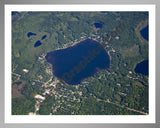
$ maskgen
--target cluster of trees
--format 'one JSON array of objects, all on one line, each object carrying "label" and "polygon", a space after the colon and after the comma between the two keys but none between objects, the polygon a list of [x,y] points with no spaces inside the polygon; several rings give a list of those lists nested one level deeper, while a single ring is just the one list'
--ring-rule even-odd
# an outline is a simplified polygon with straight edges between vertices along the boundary
[{"label": "cluster of trees", "polygon": [[30,112],[34,112],[35,110],[35,99],[31,98],[28,99],[24,96],[22,96],[18,98],[12,98],[12,115],[26,115]]},{"label": "cluster of trees", "polygon": [[50,115],[48,114],[53,113],[53,111],[52,107],[55,102],[55,98],[53,95],[50,99],[49,97],[49,101],[48,99],[46,103],[45,101],[44,103],[40,105],[40,108],[38,112],[40,115]]}]

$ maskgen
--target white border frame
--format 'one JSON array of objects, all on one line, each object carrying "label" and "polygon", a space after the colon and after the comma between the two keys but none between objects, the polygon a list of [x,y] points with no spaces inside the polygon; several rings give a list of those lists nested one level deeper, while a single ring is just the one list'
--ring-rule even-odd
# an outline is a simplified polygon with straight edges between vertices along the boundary
[{"label": "white border frame", "polygon": [[[5,59],[5,107],[4,105],[5,111],[5,123],[155,123],[155,69],[155,5],[5,5]],[[11,49],[11,16],[11,11],[149,11],[149,115],[121,115],[111,115],[93,116],[67,115],[68,116],[54,115],[50,116],[50,115],[45,116],[41,115],[22,115],[24,116],[16,115],[11,115]]]}]

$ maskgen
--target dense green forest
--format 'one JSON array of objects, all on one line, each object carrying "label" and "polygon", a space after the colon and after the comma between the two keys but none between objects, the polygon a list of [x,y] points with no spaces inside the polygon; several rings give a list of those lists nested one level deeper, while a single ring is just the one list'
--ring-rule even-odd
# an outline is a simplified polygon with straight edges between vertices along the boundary
[{"label": "dense green forest", "polygon": [[[21,97],[12,98],[12,115],[26,115],[30,112],[36,112],[36,114],[45,115],[53,114],[58,115],[133,115],[137,115],[145,113],[148,113],[149,108],[148,103],[148,76],[141,74],[137,74],[134,70],[137,64],[142,61],[148,59],[148,42],[140,38],[138,26],[142,29],[146,24],[140,24],[143,22],[148,21],[148,12],[92,12],[18,12],[12,16],[12,83],[14,82],[23,81],[24,86],[21,90]],[[61,48],[72,46],[82,40],[87,39],[88,38],[94,38],[105,46],[111,57],[111,64],[109,69],[103,70],[97,73],[92,77],[83,80],[81,84],[76,86],[66,84],[62,81],[56,83],[56,87],[54,95],[51,96],[42,103],[41,103],[38,111],[35,110],[35,105],[37,100],[33,97],[38,94],[42,96],[46,89],[51,89],[51,86],[47,86],[58,79],[48,70],[53,68],[47,62],[44,57],[49,52]],[[105,36],[115,30],[117,26],[122,23],[127,27],[118,35],[119,39],[114,38],[111,42],[105,42]],[[35,48],[34,44],[37,40],[41,40],[42,35],[47,35],[46,39],[42,41],[42,45]],[[96,28],[93,23],[101,23],[103,28]],[[27,37],[28,32],[36,33],[36,36]],[[24,68],[29,71],[25,73]],[[131,109],[137,110],[138,111],[129,110]]]}]

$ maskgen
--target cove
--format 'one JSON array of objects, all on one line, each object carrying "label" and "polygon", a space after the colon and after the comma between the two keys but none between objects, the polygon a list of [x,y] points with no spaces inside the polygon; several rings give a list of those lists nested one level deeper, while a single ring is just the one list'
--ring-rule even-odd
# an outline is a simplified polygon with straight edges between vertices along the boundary
[{"label": "cove", "polygon": [[147,60],[145,60],[141,62],[136,65],[135,71],[136,73],[140,73],[144,75],[148,76],[149,72],[149,61]]},{"label": "cove", "polygon": [[100,43],[94,40],[89,39],[85,39],[87,40],[82,41],[75,45],[74,46],[63,49],[52,51],[47,53],[47,54],[45,57],[48,63],[52,64],[52,66],[53,74],[58,78],[65,81],[67,84],[71,85],[75,85],[80,84],[83,79],[84,81],[84,79],[92,76],[97,72],[103,69],[109,68],[110,64],[110,57],[107,52]]}]

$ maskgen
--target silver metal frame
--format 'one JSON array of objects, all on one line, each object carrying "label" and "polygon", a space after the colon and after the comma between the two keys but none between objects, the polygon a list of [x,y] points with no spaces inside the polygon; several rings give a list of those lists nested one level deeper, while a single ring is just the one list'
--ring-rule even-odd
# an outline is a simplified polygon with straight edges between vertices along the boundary
[{"label": "silver metal frame", "polygon": [[[126,128],[130,127],[131,128],[156,128],[160,128],[160,101],[159,99],[160,95],[159,90],[160,92],[160,86],[158,86],[160,83],[160,79],[158,79],[158,76],[160,76],[160,57],[157,56],[160,54],[160,50],[157,48],[160,48],[160,43],[157,42],[160,40],[160,36],[158,36],[160,33],[160,19],[159,15],[160,11],[160,2],[159,0],[155,0],[154,2],[151,0],[137,0],[131,1],[131,0],[126,2],[121,0],[106,0],[91,0],[93,1],[85,0],[67,0],[69,1],[63,0],[52,0],[54,1],[48,0],[40,0],[36,1],[32,0],[0,0],[0,40],[0,59],[1,57],[0,66],[0,102],[1,100],[0,107],[0,127],[3,128],[10,128],[33,127],[39,127],[37,128],[46,127],[60,127],[58,128],[64,127],[75,128],[75,127],[79,128],[80,127],[91,128],[95,128],[99,127],[104,128],[115,128],[119,127]],[[4,121],[4,109],[5,111],[4,104],[4,66],[5,68],[4,59],[5,59],[4,56],[4,5],[6,4],[155,4],[156,6],[156,52],[156,95],[156,123],[154,124],[5,124]]]}]

